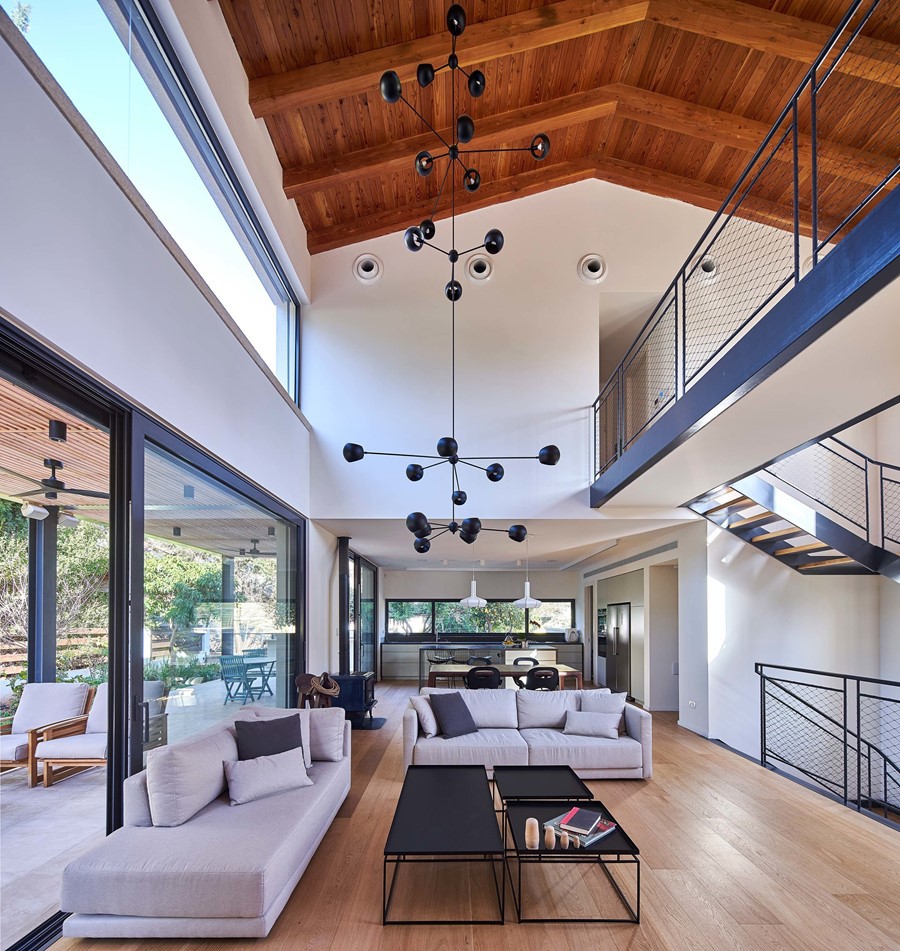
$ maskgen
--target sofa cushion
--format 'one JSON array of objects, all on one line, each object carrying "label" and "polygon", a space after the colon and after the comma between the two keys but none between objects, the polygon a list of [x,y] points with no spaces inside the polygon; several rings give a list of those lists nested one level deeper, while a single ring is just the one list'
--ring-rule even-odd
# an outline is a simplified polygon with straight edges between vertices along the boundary
[{"label": "sofa cushion", "polygon": [[224,761],[237,760],[237,746],[232,726],[219,726],[184,741],[147,752],[147,789],[154,826],[172,827],[181,825],[222,794],[226,787]]},{"label": "sofa cushion", "polygon": [[96,689],[86,726],[86,733],[103,734],[108,733],[108,683],[101,683]]},{"label": "sofa cushion", "polygon": [[39,759],[105,759],[107,754],[107,733],[86,733],[39,742],[36,747],[35,756]]},{"label": "sofa cushion", "polygon": [[452,738],[437,737],[431,738],[419,738],[414,749],[413,762],[418,765],[483,765],[489,768],[501,765],[521,766],[529,763],[527,745],[517,730],[483,728],[474,733]]},{"label": "sofa cushion", "polygon": [[516,694],[514,690],[498,689],[486,689],[455,691],[445,688],[423,688],[422,695],[430,697],[437,695],[458,692],[468,708],[478,728],[515,729],[519,726],[516,706]]},{"label": "sofa cushion", "polygon": [[416,711],[420,727],[423,734],[427,737],[434,737],[438,732],[439,728],[428,697],[415,697],[410,697],[410,706]]},{"label": "sofa cushion", "polygon": [[27,757],[27,734],[6,734],[0,736],[0,759],[7,761],[25,761]]},{"label": "sofa cushion", "polygon": [[272,755],[262,755],[248,759],[228,762],[224,764],[230,802],[233,807],[290,790],[312,785],[312,781],[307,774],[299,744],[299,723],[294,719],[297,729],[297,747]]},{"label": "sofa cushion", "polygon": [[310,711],[306,709],[279,708],[255,706],[246,706],[241,708],[235,719],[239,720],[252,719],[280,719],[292,714],[299,718],[301,733],[301,743],[304,753],[304,764],[308,770],[312,764],[312,744],[310,732]]},{"label": "sofa cushion", "polygon": [[302,745],[300,721],[297,716],[288,715],[280,718],[259,718],[255,720],[235,720],[234,724],[239,761],[251,760],[263,756],[272,756],[286,752],[300,749]]},{"label": "sofa cushion", "polygon": [[581,705],[581,711],[585,712],[609,714],[619,714],[617,729],[620,736],[626,733],[624,713],[627,697],[627,693],[617,693],[613,694],[607,691],[585,691],[582,696]]},{"label": "sofa cushion", "polygon": [[11,733],[21,734],[33,729],[83,714],[89,686],[82,683],[30,683],[25,685],[19,704],[13,719]]},{"label": "sofa cushion", "polygon": [[314,784],[232,809],[223,797],[207,805],[188,822],[176,828],[127,827],[117,830],[92,849],[70,862],[63,873],[60,907],[63,911],[91,914],[173,918],[253,918],[261,916],[281,892],[299,867],[303,866],[349,787],[349,765],[346,759],[340,763],[315,763],[308,773]]},{"label": "sofa cushion", "polygon": [[444,739],[448,739],[477,732],[478,728],[469,709],[458,692],[452,692],[447,694],[437,695],[431,698],[432,708]]},{"label": "sofa cushion", "polygon": [[623,769],[642,768],[642,748],[640,743],[627,736],[610,739],[566,734],[558,730],[539,728],[521,730],[520,735],[528,747],[528,765],[568,765],[574,769]]},{"label": "sofa cushion", "polygon": [[344,758],[344,737],[346,717],[345,711],[340,707],[333,707],[306,711],[309,715],[310,749],[313,760],[327,762],[341,762]]},{"label": "sofa cushion", "polygon": [[598,713],[570,710],[567,715],[564,734],[600,737],[615,739],[619,736],[619,724],[622,717],[614,713]]},{"label": "sofa cushion", "polygon": [[535,691],[522,689],[515,694],[518,716],[519,729],[542,728],[563,729],[567,713],[570,709],[579,710],[578,691]]}]

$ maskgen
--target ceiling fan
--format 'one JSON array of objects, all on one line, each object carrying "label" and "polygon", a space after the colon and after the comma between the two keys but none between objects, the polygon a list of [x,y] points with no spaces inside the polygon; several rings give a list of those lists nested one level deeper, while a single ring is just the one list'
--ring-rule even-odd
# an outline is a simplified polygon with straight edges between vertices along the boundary
[{"label": "ceiling fan", "polygon": [[50,477],[39,480],[42,488],[19,494],[18,498],[28,498],[33,496],[44,495],[47,500],[56,500],[60,494],[76,495],[93,498],[109,499],[109,493],[95,490],[72,487],[67,487],[65,483],[56,477],[57,470],[65,468],[63,462],[55,459],[44,459],[44,466],[50,469]]}]

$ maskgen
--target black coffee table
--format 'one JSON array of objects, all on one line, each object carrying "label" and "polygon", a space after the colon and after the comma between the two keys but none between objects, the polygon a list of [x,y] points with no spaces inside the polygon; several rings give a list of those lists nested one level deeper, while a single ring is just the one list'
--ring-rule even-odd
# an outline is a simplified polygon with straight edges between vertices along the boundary
[{"label": "black coffee table", "polygon": [[[504,841],[498,824],[485,768],[481,766],[435,766],[413,765],[408,767],[384,850],[383,877],[383,924],[503,924],[505,912]],[[452,862],[490,863],[497,897],[498,915],[496,919],[466,919],[438,920],[429,917],[389,921],[388,916],[400,867],[424,863],[439,864]],[[388,888],[388,866],[393,866],[390,884]]]},{"label": "black coffee table", "polygon": [[[519,922],[548,922],[553,921],[608,923],[615,922],[640,923],[640,866],[639,849],[601,802],[578,800],[566,802],[558,800],[509,801],[506,805],[506,826],[514,846],[507,853],[507,863],[511,889]],[[593,917],[556,914],[552,917],[526,917],[523,889],[523,869],[540,865],[547,879],[551,877],[555,867],[570,863],[594,864],[602,871],[627,913],[626,917],[614,917],[602,914]],[[543,824],[567,811],[573,806],[582,806],[598,812],[617,825],[617,829],[587,848],[546,849],[544,845]],[[541,831],[538,850],[528,850],[525,845],[525,822],[531,816],[538,820]],[[622,885],[613,874],[624,875],[632,867],[636,876],[634,905],[625,895]],[[542,890],[547,893],[546,883]]]},{"label": "black coffee table", "polygon": [[495,766],[493,772],[493,782],[495,791],[501,802],[500,819],[506,842],[506,828],[505,815],[507,802],[515,801],[548,800],[554,799],[567,800],[590,800],[594,798],[591,791],[569,766],[565,765],[551,766]]}]

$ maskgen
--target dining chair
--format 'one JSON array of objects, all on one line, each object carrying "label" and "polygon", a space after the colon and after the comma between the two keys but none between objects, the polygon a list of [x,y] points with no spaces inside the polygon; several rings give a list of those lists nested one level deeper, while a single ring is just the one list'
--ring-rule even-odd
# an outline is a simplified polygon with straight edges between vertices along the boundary
[{"label": "dining chair", "polygon": [[[520,657],[513,660],[513,665],[521,667],[534,667],[538,665],[537,659],[530,657]],[[524,671],[522,675],[513,676],[512,678],[519,689],[523,689],[525,686],[524,679]]]},{"label": "dining chair", "polygon": [[559,690],[559,673],[557,668],[536,666],[529,669],[525,675],[524,689],[532,690],[553,691]]},{"label": "dining chair", "polygon": [[502,676],[497,668],[490,666],[476,666],[466,672],[463,679],[466,687],[470,689],[495,689],[501,687],[502,683]]}]

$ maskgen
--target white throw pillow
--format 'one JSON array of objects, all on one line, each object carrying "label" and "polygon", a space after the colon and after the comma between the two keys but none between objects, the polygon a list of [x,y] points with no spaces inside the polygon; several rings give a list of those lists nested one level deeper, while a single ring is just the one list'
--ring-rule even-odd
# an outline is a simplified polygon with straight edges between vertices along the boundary
[{"label": "white throw pillow", "polygon": [[570,710],[567,715],[564,733],[578,735],[614,739],[619,739],[619,723],[621,715],[613,713],[598,713]]},{"label": "white throw pillow", "polygon": [[619,735],[625,733],[624,713],[627,695],[623,693],[602,693],[598,691],[585,691],[582,696],[581,703],[581,711],[594,713],[615,714],[619,715],[618,728]]},{"label": "white throw pillow", "polygon": [[230,804],[233,806],[253,801],[293,789],[311,785],[313,781],[308,775],[304,764],[302,752],[298,749],[293,749],[278,754],[241,761],[237,760],[223,762],[227,781]]},{"label": "white throw pillow", "polygon": [[418,716],[420,727],[425,736],[429,738],[433,737],[438,734],[439,730],[436,718],[432,709],[430,701],[427,697],[416,696],[410,698],[410,704],[416,712]]}]

